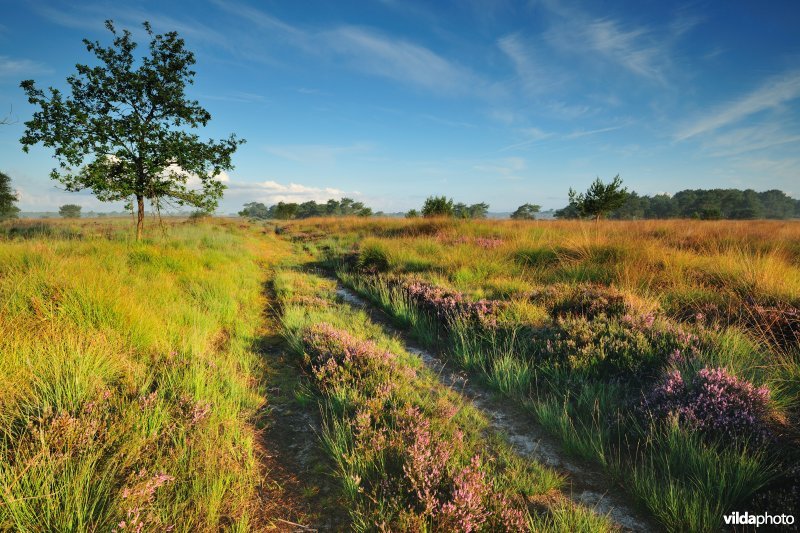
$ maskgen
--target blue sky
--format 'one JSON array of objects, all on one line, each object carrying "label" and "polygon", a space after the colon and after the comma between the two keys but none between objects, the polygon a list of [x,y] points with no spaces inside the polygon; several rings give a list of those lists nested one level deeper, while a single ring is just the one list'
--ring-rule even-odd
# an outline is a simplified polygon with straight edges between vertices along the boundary
[{"label": "blue sky", "polygon": [[12,177],[23,210],[52,210],[66,202],[83,204],[86,209],[117,209],[119,204],[100,204],[87,193],[65,194],[47,175],[53,164],[50,151],[39,147],[24,155],[18,141],[33,110],[24,99],[18,82],[32,77],[40,86],[63,87],[76,62],[92,62],[80,39],[110,40],[102,21],[109,18],[144,39],[139,24],[149,19],[157,32],[177,30],[197,56],[197,78],[191,92],[214,117],[202,135],[218,138],[233,132],[249,141],[234,155],[235,169],[224,177],[229,187],[219,211],[235,212],[247,201],[278,202],[349,196],[388,212],[418,207],[430,194],[445,194],[465,203],[488,201],[492,211],[510,211],[525,201],[556,209],[566,204],[568,187],[584,188],[596,177],[620,175],[630,188],[644,194],[713,187],[780,189],[800,198],[800,4],[796,0],[760,2],[738,0],[677,2],[641,0],[627,2],[507,1],[336,1],[50,2],[33,0],[28,2],[4,1],[0,30],[0,115],[11,114],[16,123],[0,127],[0,169]]}]

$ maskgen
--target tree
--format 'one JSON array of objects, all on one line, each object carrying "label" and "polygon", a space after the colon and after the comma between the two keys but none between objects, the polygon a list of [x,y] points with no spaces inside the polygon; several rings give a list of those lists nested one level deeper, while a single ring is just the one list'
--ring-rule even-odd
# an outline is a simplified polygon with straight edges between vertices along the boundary
[{"label": "tree", "polygon": [[536,217],[536,213],[540,212],[541,206],[533,204],[525,203],[517,208],[511,215],[511,219],[526,220],[534,220]]},{"label": "tree", "polygon": [[[67,78],[72,94],[66,97],[57,89],[50,88],[48,96],[29,79],[21,83],[30,103],[39,109],[27,123],[21,142],[25,151],[38,142],[54,150],[60,167],[51,171],[51,177],[63,183],[68,191],[90,190],[102,201],[134,200],[137,207],[137,240],[141,238],[144,223],[145,199],[159,210],[162,202],[192,206],[212,212],[226,187],[217,178],[223,171],[232,169],[231,156],[243,141],[232,135],[226,140],[201,142],[199,136],[188,130],[207,125],[212,116],[196,101],[187,99],[185,92],[186,86],[193,83],[195,58],[175,31],[155,36],[149,23],[142,24],[150,37],[149,50],[138,62],[132,54],[137,46],[126,29],[119,35],[110,19],[105,25],[114,37],[112,46],[104,47],[97,41],[83,40],[88,51],[96,56],[99,66],[76,65],[77,73]],[[189,179],[198,184],[199,189],[189,185]]]},{"label": "tree", "polygon": [[244,204],[244,208],[238,213],[239,216],[248,218],[261,220],[270,218],[270,213],[268,208],[263,203],[252,202]]},{"label": "tree", "polygon": [[81,218],[81,211],[82,207],[80,205],[72,204],[66,204],[59,207],[59,215],[63,218]]},{"label": "tree", "polygon": [[299,205],[296,203],[288,203],[280,202],[275,206],[274,213],[274,218],[278,219],[285,220],[291,219],[295,217],[299,209]]},{"label": "tree", "polygon": [[418,218],[419,216],[419,212],[415,209],[411,209],[405,214],[405,218]]},{"label": "tree", "polygon": [[453,201],[444,196],[438,197],[432,196],[427,198],[421,210],[423,217],[429,218],[430,217],[450,217],[454,216],[454,208]]},{"label": "tree", "polygon": [[608,218],[622,220],[637,220],[645,218],[645,214],[649,206],[650,199],[646,196],[640,196],[635,192],[630,192],[621,206],[612,212],[608,214]]},{"label": "tree", "polygon": [[468,207],[468,214],[469,218],[474,219],[485,219],[488,214],[489,204],[482,202],[481,203],[473,204]]},{"label": "tree", "polygon": [[571,203],[563,208],[559,209],[554,212],[554,217],[558,219],[577,219],[581,217],[581,215],[576,205]]},{"label": "tree", "polygon": [[469,218],[469,209],[467,205],[460,202],[453,205],[452,215],[456,218],[464,219]]},{"label": "tree", "polygon": [[11,180],[9,176],[1,172],[0,173],[0,220],[16,219],[20,210],[15,204],[18,200],[17,194],[11,187]]},{"label": "tree", "polygon": [[460,202],[453,205],[452,214],[455,218],[468,219],[485,219],[488,213],[489,205],[485,203],[481,203],[469,205]]},{"label": "tree", "polygon": [[625,202],[628,196],[627,188],[622,187],[622,180],[618,174],[607,186],[598,177],[590,186],[586,193],[578,193],[571,188],[569,190],[569,202],[582,217],[589,216],[599,220],[604,215],[621,207]]},{"label": "tree", "polygon": [[650,200],[648,209],[645,214],[645,218],[665,219],[674,217],[676,214],[676,206],[669,195],[663,194],[659,194],[652,197]]}]

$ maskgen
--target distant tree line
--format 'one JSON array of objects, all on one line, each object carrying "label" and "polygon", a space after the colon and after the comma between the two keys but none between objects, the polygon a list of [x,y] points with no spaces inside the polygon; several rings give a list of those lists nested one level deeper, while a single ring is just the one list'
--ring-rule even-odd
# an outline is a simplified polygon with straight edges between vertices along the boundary
[{"label": "distant tree line", "polygon": [[[625,193],[622,203],[607,211],[608,218],[625,220],[644,219],[692,218],[708,220],[725,219],[786,219],[800,217],[800,200],[795,200],[779,190],[772,190],[757,192],[751,189],[744,190],[734,189],[720,189],[702,190],[682,190],[674,195],[661,194],[652,196],[640,195],[634,192]],[[572,197],[569,205],[555,212],[556,218],[582,218],[588,215],[580,210],[580,202],[574,202]]]},{"label": "distant tree line", "polygon": [[292,219],[300,219],[314,217],[359,216],[366,217],[374,215],[372,209],[366,206],[361,202],[357,202],[349,198],[343,198],[339,200],[331,199],[324,203],[319,203],[312,201],[301,203],[293,203],[279,202],[268,207],[264,203],[254,202],[245,204],[243,209],[238,213],[240,216],[258,220],[275,219],[285,220]]},{"label": "distant tree line", "polygon": [[451,217],[465,219],[483,219],[488,216],[489,204],[484,202],[468,205],[464,203],[455,203],[452,199],[445,196],[431,196],[426,199],[420,211],[413,209],[409,210],[406,214],[406,218],[415,218],[421,215],[428,218],[433,217]]},{"label": "distant tree line", "polygon": [[[455,203],[452,199],[445,196],[431,196],[426,199],[420,211],[413,209],[409,210],[406,214],[406,218],[415,218],[420,216],[427,217],[449,217],[465,219],[483,219],[488,216],[489,204],[482,202],[475,204],[469,205],[462,203]],[[540,209],[539,205],[526,203],[520,206],[515,212],[511,214],[511,218],[525,220],[533,220]]]}]

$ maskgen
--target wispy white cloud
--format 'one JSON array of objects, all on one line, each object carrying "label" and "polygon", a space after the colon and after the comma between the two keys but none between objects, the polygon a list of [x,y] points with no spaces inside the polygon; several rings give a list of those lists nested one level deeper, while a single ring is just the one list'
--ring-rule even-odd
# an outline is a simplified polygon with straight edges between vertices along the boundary
[{"label": "wispy white cloud", "polygon": [[523,158],[517,157],[509,157],[496,160],[492,160],[479,163],[473,166],[473,169],[485,175],[487,179],[517,180],[522,179],[521,173],[526,170],[527,166],[526,162]]},{"label": "wispy white cloud", "polygon": [[95,31],[101,30],[106,19],[113,19],[118,26],[125,27],[135,33],[143,31],[141,25],[145,21],[149,21],[156,32],[176,31],[189,40],[206,42],[231,50],[232,46],[227,36],[222,32],[187,16],[179,19],[167,16],[154,11],[146,11],[119,5],[110,5],[103,3],[89,4],[66,4],[61,8],[56,8],[39,3],[33,3],[32,8],[42,17],[60,26]]},{"label": "wispy white cloud", "polygon": [[502,148],[498,151],[506,151],[520,148],[530,146],[546,139],[554,138],[557,134],[550,132],[546,132],[538,128],[533,127],[531,128],[525,128],[519,131],[525,139],[524,140]]},{"label": "wispy white cloud", "polygon": [[519,34],[515,33],[505,36],[498,41],[498,47],[511,61],[519,81],[526,92],[530,94],[540,94],[550,91],[561,82],[561,76],[557,75],[553,70],[546,67],[544,62],[537,56],[534,46]]},{"label": "wispy white cloud", "polygon": [[203,94],[199,97],[203,99],[222,101],[249,104],[265,103],[266,99],[263,95],[259,94],[237,91],[232,91],[226,94],[220,94],[216,95],[210,94]]},{"label": "wispy white cloud", "polygon": [[607,127],[591,130],[576,130],[572,132],[563,134],[562,133],[548,132],[543,131],[537,128],[526,128],[519,131],[524,140],[504,147],[498,150],[501,152],[529,147],[548,140],[557,141],[567,141],[618,130],[626,126],[624,125]]},{"label": "wispy white cloud", "polygon": [[292,25],[260,9],[239,3],[213,0],[218,7],[266,30],[277,33],[283,41],[310,54],[325,56],[358,71],[436,92],[450,94],[467,92],[486,85],[476,74],[426,47],[408,40],[382,33],[370,28],[343,25],[317,31]]},{"label": "wispy white cloud", "polygon": [[705,17],[700,16],[687,10],[685,10],[678,14],[669,24],[670,31],[673,36],[678,37],[688,33],[701,24],[706,20]]},{"label": "wispy white cloud", "polygon": [[286,184],[271,180],[267,180],[260,182],[241,182],[234,180],[228,185],[229,189],[226,194],[226,199],[230,204],[235,201],[248,202],[254,201],[264,203],[268,205],[280,202],[295,202],[300,203],[313,200],[318,202],[322,202],[332,198],[337,199],[343,196],[359,196],[355,192],[348,193],[341,189],[333,187],[315,187],[292,182]]},{"label": "wispy white cloud", "polygon": [[76,204],[81,206],[84,211],[93,210],[106,211],[110,209],[118,209],[123,203],[110,203],[102,202],[92,195],[91,191],[69,192],[58,190],[53,187],[43,187],[39,189],[34,186],[26,186],[15,187],[18,198],[17,206],[23,211],[57,211],[59,206],[66,204]]},{"label": "wispy white cloud", "polygon": [[609,59],[618,63],[632,72],[641,76],[663,82],[663,73],[664,51],[657,46],[651,46],[643,42],[648,35],[648,31],[642,28],[635,28],[627,30],[617,21],[607,19],[593,22],[587,25],[583,34],[588,40],[590,46]]},{"label": "wispy white cloud", "polygon": [[345,26],[321,33],[321,38],[334,53],[342,56],[352,67],[367,73],[438,92],[459,93],[473,87],[477,81],[472,73],[427,48],[403,39],[388,36],[368,29],[350,26]]},{"label": "wispy white cloud", "polygon": [[680,9],[671,19],[658,26],[639,25],[609,17],[595,17],[571,5],[555,0],[545,0],[538,2],[551,17],[551,25],[544,35],[546,41],[556,50],[616,65],[639,77],[665,86],[670,73],[674,71],[672,58],[674,47],[679,39],[699,25],[704,20],[687,9]]},{"label": "wispy white cloud", "polygon": [[800,134],[790,131],[779,123],[771,123],[762,125],[736,128],[723,132],[719,132],[709,136],[701,145],[711,156],[722,157],[734,156],[742,154],[800,142]]},{"label": "wispy white cloud", "polygon": [[21,78],[25,76],[40,74],[45,74],[51,72],[50,68],[39,62],[27,59],[16,59],[6,56],[0,56],[0,78]]},{"label": "wispy white cloud", "polygon": [[212,0],[212,3],[222,10],[239,17],[263,29],[277,34],[283,39],[288,41],[297,46],[301,46],[307,48],[311,46],[309,33],[278,18],[262,10],[240,2],[217,0]]},{"label": "wispy white cloud", "polygon": [[545,34],[547,40],[554,47],[562,51],[574,54],[590,54],[611,63],[616,64],[636,75],[660,83],[665,83],[665,70],[669,62],[669,54],[665,46],[650,29],[645,27],[629,26],[611,18],[591,19],[579,15],[566,18],[553,25]]},{"label": "wispy white cloud", "polygon": [[372,144],[361,142],[348,145],[309,144],[293,145],[275,145],[265,146],[264,150],[269,153],[276,156],[299,163],[324,164],[330,164],[334,162],[338,156],[349,154],[366,153],[372,149]]},{"label": "wispy white cloud", "polygon": [[546,104],[545,109],[551,114],[559,118],[566,119],[573,119],[592,114],[597,110],[585,104],[571,104],[561,101],[554,101]]},{"label": "wispy white cloud", "polygon": [[775,108],[800,97],[800,71],[792,71],[768,79],[757,88],[749,93],[731,102],[719,107],[715,110],[685,125],[676,132],[674,136],[676,140],[680,141],[711,132],[721,128],[738,122],[748,117],[766,110]]},{"label": "wispy white cloud", "polygon": [[624,125],[618,125],[620,126],[607,127],[598,129],[590,130],[578,130],[568,134],[564,136],[564,139],[575,139],[607,132],[618,130],[624,127]]}]

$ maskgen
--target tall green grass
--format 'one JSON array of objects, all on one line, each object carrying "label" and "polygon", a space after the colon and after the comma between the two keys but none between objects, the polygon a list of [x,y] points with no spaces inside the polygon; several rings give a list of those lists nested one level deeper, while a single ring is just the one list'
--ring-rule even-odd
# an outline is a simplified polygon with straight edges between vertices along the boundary
[{"label": "tall green grass", "polygon": [[27,531],[62,530],[160,530],[193,531],[248,527],[256,512],[253,502],[260,473],[254,452],[255,434],[250,421],[264,399],[258,385],[261,361],[253,346],[264,303],[261,293],[264,276],[258,262],[274,260],[257,250],[253,234],[230,224],[173,224],[165,232],[138,244],[130,240],[123,225],[87,221],[74,225],[73,238],[66,238],[62,225],[5,232],[7,239],[0,238],[0,518],[0,529]]}]

